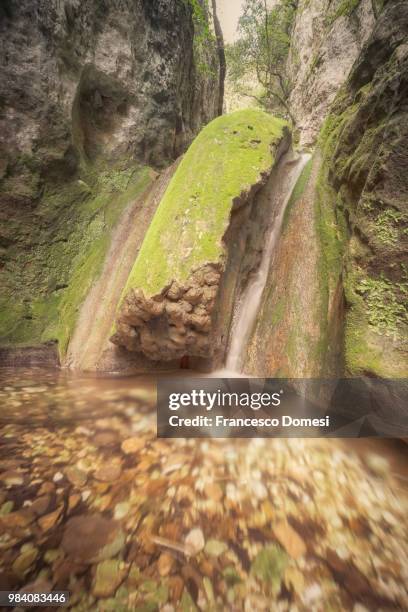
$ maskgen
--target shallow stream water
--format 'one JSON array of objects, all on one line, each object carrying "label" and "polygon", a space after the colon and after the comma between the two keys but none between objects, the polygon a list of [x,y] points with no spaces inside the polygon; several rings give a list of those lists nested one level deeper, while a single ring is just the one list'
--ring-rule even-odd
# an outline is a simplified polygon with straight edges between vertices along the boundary
[{"label": "shallow stream water", "polygon": [[407,448],[402,441],[348,440],[160,440],[156,438],[155,398],[156,380],[151,377],[127,378],[98,378],[40,369],[0,369],[0,589],[40,589],[69,590],[74,610],[318,610],[408,610],[407,484]]}]

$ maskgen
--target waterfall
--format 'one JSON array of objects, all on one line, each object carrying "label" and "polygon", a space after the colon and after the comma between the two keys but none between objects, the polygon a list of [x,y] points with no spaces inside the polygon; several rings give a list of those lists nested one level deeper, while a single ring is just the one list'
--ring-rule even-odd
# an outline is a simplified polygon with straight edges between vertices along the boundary
[{"label": "waterfall", "polygon": [[242,364],[246,348],[256,321],[257,315],[261,304],[263,292],[266,284],[270,267],[273,261],[275,247],[280,235],[285,211],[296,184],[306,164],[310,158],[310,154],[303,153],[290,166],[287,187],[277,203],[278,207],[267,231],[266,243],[262,253],[261,261],[257,270],[250,279],[245,288],[238,304],[231,328],[229,348],[226,361],[226,370],[232,372],[241,372]]}]

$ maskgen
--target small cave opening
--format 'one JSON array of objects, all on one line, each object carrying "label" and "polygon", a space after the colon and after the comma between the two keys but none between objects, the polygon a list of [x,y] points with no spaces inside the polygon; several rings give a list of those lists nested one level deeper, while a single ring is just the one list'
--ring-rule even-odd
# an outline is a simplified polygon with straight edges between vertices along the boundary
[{"label": "small cave opening", "polygon": [[100,153],[104,153],[112,147],[114,142],[113,136],[128,114],[131,101],[129,93],[115,77],[99,71],[92,65],[88,65],[83,70],[78,87],[73,109],[74,138],[86,156],[90,159],[95,159]]}]

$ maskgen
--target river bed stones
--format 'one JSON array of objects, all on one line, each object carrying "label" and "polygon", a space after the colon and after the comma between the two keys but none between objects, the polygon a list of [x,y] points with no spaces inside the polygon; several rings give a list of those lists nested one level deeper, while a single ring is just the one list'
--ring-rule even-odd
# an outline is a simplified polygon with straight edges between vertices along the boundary
[{"label": "river bed stones", "polygon": [[102,482],[107,482],[107,483],[116,481],[119,477],[121,473],[122,469],[120,464],[104,463],[95,471],[94,476],[95,479]]},{"label": "river bed stones", "polygon": [[74,466],[73,467],[69,467],[65,470],[65,474],[69,482],[75,486],[75,487],[79,488],[83,487],[86,483],[87,479],[87,474],[81,470]]},{"label": "river bed stones", "polygon": [[24,481],[24,475],[19,472],[15,471],[7,471],[0,474],[0,479],[6,487],[10,487],[19,486],[23,485]]},{"label": "river bed stones", "polygon": [[113,595],[123,580],[126,574],[125,569],[121,565],[120,561],[111,559],[100,562],[96,567],[95,577],[92,591],[94,596],[105,598]]},{"label": "river bed stones", "polygon": [[39,517],[45,514],[49,508],[51,504],[51,495],[44,495],[37,498],[30,506],[30,510],[33,512]]},{"label": "river bed stones", "polygon": [[158,569],[160,576],[164,577],[169,575],[175,565],[175,558],[170,554],[165,552],[160,555],[158,562]]},{"label": "river bed stones", "polygon": [[17,557],[12,566],[12,570],[18,577],[23,578],[30,569],[33,564],[39,556],[39,550],[31,545],[24,545],[21,549],[20,555]]},{"label": "river bed stones", "polygon": [[12,501],[7,501],[9,502],[5,502],[0,508],[0,517],[8,514],[13,510],[14,506],[14,502]]},{"label": "river bed stones", "polygon": [[[347,452],[334,440],[156,440],[153,395],[142,411],[135,410],[129,381],[103,381],[100,398],[89,379],[82,392],[81,385],[55,384],[46,396],[35,394],[36,404],[23,400],[17,411],[5,403],[1,437],[5,453],[31,475],[29,482],[1,490],[0,543],[0,573],[15,591],[44,580],[55,589],[70,590],[74,610],[129,610],[138,609],[189,610],[200,609],[269,610],[348,610],[407,609],[406,575],[408,564],[406,513],[408,509],[404,480],[397,477],[390,457],[384,471],[384,459],[371,445],[367,468],[349,445]],[[96,480],[95,471],[108,465],[121,465],[121,474],[113,481]],[[87,482],[82,488],[71,482],[67,475],[81,461],[86,466]],[[114,432],[115,445],[95,446],[92,441],[98,431]],[[58,411],[47,413],[48,408],[65,398]],[[124,453],[123,444],[134,438],[141,443],[127,442],[133,452]],[[59,471],[64,477],[54,484],[51,478]],[[63,452],[68,446],[73,451],[68,458]],[[379,462],[382,469],[372,469]]]},{"label": "river bed stones", "polygon": [[141,438],[137,437],[132,437],[134,438],[129,438],[123,441],[121,445],[121,447],[122,451],[126,454],[131,454],[139,452],[144,446],[145,445],[145,441]]},{"label": "river bed stones", "polygon": [[77,561],[88,563],[110,559],[116,555],[122,548],[125,542],[125,537],[120,527],[119,523],[105,518],[98,514],[89,514],[75,517],[69,520],[66,525],[61,545],[65,553]]},{"label": "river bed stones", "polygon": [[38,523],[41,528],[43,532],[47,532],[53,528],[59,520],[61,516],[63,511],[63,506],[51,513],[41,517],[38,521]]},{"label": "river bed stones", "polygon": [[[119,520],[124,518],[128,514],[130,510],[130,506],[129,502],[124,501],[119,503],[115,506],[113,515],[115,520]],[[111,500],[110,496],[109,495],[106,499],[106,505],[103,507],[109,507]]]},{"label": "river bed stones", "polygon": [[185,540],[186,549],[189,555],[196,555],[204,549],[205,545],[205,541],[203,532],[200,528],[196,528],[191,530],[187,536]]}]

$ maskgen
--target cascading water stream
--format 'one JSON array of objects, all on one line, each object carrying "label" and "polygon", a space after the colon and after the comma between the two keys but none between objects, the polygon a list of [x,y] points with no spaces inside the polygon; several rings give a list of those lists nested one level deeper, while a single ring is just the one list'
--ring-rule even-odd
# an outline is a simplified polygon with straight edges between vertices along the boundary
[{"label": "cascading water stream", "polygon": [[291,167],[289,171],[290,175],[286,192],[278,203],[279,209],[269,228],[266,242],[259,267],[248,283],[239,302],[230,333],[230,342],[226,362],[226,370],[231,372],[240,373],[242,369],[242,364],[246,348],[252,332],[261,303],[263,292],[267,281],[269,270],[273,260],[275,248],[280,235],[285,211],[296,184],[306,164],[310,158],[310,154],[300,154],[297,161]]}]

